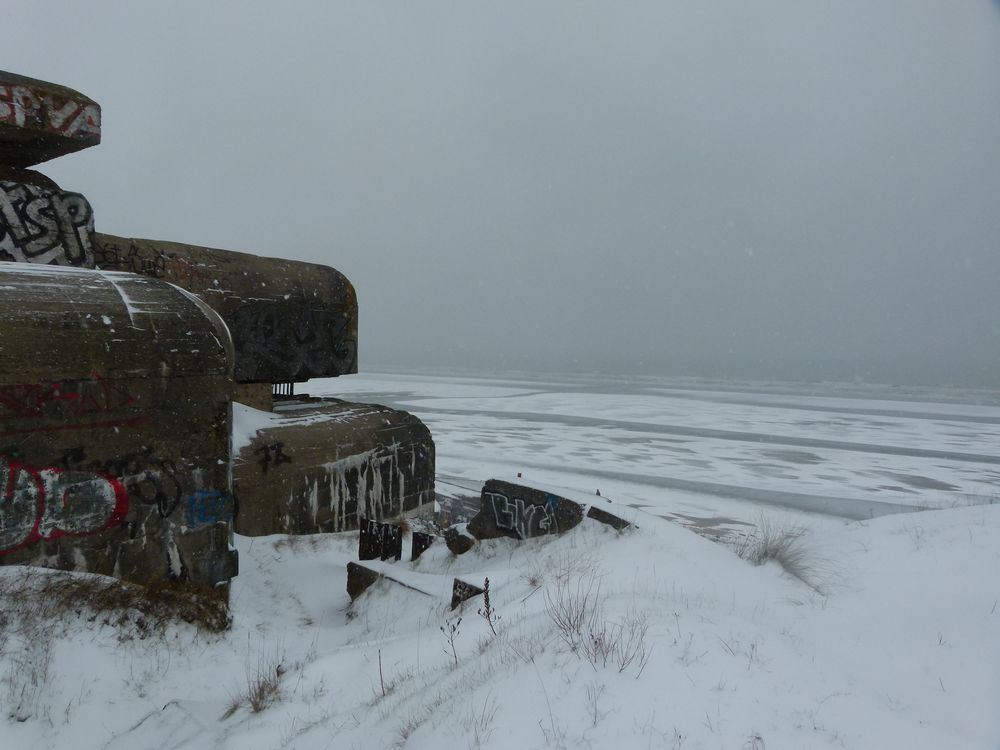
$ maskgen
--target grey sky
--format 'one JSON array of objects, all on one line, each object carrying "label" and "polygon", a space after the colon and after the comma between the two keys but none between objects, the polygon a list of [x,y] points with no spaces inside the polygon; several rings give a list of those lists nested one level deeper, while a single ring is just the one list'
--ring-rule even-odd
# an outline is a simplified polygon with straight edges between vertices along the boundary
[{"label": "grey sky", "polygon": [[69,85],[96,99],[103,106],[104,142],[94,149],[41,166],[42,171],[92,200],[99,231],[196,243],[334,265],[356,284],[361,308],[360,369],[379,364],[683,374],[749,378],[838,379],[1000,386],[1000,5],[990,0],[778,0],[413,2],[53,2],[6,0],[0,68]]}]

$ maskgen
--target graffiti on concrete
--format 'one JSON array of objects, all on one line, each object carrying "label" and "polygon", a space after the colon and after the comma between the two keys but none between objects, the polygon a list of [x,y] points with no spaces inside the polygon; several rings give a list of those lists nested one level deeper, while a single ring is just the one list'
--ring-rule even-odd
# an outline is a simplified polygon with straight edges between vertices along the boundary
[{"label": "graffiti on concrete", "polygon": [[[134,399],[123,387],[103,378],[95,373],[92,380],[67,382],[61,381],[22,384],[0,385],[0,419],[54,419],[63,424],[115,412],[132,406]],[[88,422],[86,426],[93,426]]]},{"label": "graffiti on concrete", "polygon": [[0,180],[0,260],[76,266],[89,265],[93,256],[92,237],[94,230],[93,212],[88,201],[81,194],[49,190],[38,186]]},{"label": "graffiti on concrete", "polygon": [[544,504],[535,504],[520,498],[512,498],[497,492],[484,492],[483,497],[489,503],[494,515],[496,527],[502,530],[515,532],[521,539],[525,539],[548,534],[558,531],[556,512],[558,505],[558,498],[550,494]]},{"label": "graffiti on concrete", "polygon": [[94,258],[95,266],[103,270],[111,270],[129,272],[162,279],[179,284],[188,289],[199,286],[209,287],[213,275],[202,265],[182,256],[170,253],[148,242],[129,241],[127,245],[123,242],[104,241],[96,244],[94,248]]},{"label": "graffiti on concrete", "polygon": [[186,525],[190,528],[231,521],[233,516],[233,499],[231,495],[217,490],[199,490],[184,498]]},{"label": "graffiti on concrete", "polygon": [[490,478],[482,487],[480,511],[467,524],[467,531],[477,539],[488,539],[503,536],[524,539],[550,534],[560,534],[578,525],[583,519],[584,506],[576,502],[543,490]]},{"label": "graffiti on concrete", "polygon": [[153,448],[144,445],[137,451],[101,461],[88,461],[85,447],[79,446],[65,451],[57,463],[65,468],[96,470],[119,477],[126,488],[130,497],[138,504],[155,506],[157,513],[164,518],[170,516],[180,504],[185,494],[184,489],[185,473],[173,459],[158,457]]},{"label": "graffiti on concrete", "polygon": [[[298,381],[353,371],[356,355],[356,343],[347,336],[348,317],[341,313],[312,309],[301,301],[292,299],[286,306],[271,300],[265,305],[248,304],[240,308],[227,320],[236,350],[244,355],[237,362],[236,379],[242,382],[261,380],[272,382]],[[275,379],[270,373],[282,373],[283,377]]]},{"label": "graffiti on concrete", "polygon": [[254,449],[254,454],[260,456],[257,462],[260,465],[262,473],[266,475],[271,464],[278,466],[287,463],[291,463],[292,459],[284,453],[284,442],[274,442],[274,443],[262,445]]},{"label": "graffiti on concrete", "polygon": [[65,98],[58,99],[50,93],[43,90],[36,91],[26,85],[0,85],[0,122],[11,124],[18,127],[37,127],[71,137],[83,135],[100,135],[100,109],[96,103]]},{"label": "graffiti on concrete", "polygon": [[0,456],[0,555],[9,553],[35,542],[67,536],[86,536],[118,525],[123,521],[128,508],[128,494],[122,482],[113,476],[93,472],[69,471],[55,467],[37,468],[20,463],[6,456]]},{"label": "graffiti on concrete", "polygon": [[166,268],[166,256],[161,250],[154,253],[143,253],[134,245],[130,245],[126,251],[116,245],[97,245],[94,250],[94,256],[95,266],[100,269],[135,273],[159,278],[163,276]]},{"label": "graffiti on concrete", "polygon": [[80,430],[115,429],[138,426],[149,420],[149,414],[137,410],[135,400],[121,385],[94,374],[90,380],[1,385],[0,390],[0,437],[47,432],[55,429],[62,433]]}]

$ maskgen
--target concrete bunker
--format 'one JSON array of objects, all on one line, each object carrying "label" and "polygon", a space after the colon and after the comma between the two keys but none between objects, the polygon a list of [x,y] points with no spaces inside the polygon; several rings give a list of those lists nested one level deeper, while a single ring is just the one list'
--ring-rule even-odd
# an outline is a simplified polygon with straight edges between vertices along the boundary
[{"label": "concrete bunker", "polygon": [[[357,372],[357,299],[351,283],[334,268],[217,249],[97,233],[90,202],[28,167],[100,143],[101,109],[96,102],[68,88],[0,71],[0,276],[7,323],[0,336],[0,564],[21,563],[87,571],[136,579],[179,578],[213,585],[236,574],[236,554],[229,548],[233,528],[245,534],[310,533],[357,528],[361,517],[386,518],[433,500],[434,446],[428,429],[411,415],[385,407],[295,395],[295,384]],[[232,442],[232,410],[247,425]]]},{"label": "concrete bunker", "polygon": [[0,310],[7,324],[0,333],[0,562],[48,565],[140,580],[171,578],[211,584],[227,581],[236,571],[235,555],[228,547],[233,508],[230,474],[225,460],[229,445],[232,348],[224,325],[215,313],[193,297],[168,284],[132,275],[40,265],[0,263]]}]

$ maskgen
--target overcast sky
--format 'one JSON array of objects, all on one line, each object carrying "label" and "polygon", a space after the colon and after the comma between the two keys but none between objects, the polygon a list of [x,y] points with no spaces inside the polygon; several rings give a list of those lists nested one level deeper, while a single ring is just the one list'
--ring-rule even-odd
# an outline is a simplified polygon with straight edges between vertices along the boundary
[{"label": "overcast sky", "polygon": [[71,86],[99,101],[103,109],[103,144],[41,166],[41,171],[91,199],[99,231],[187,242],[333,265],[347,275],[360,294],[360,369],[389,365],[682,374],[732,378],[835,379],[1000,387],[1000,4],[992,0],[579,0],[276,2],[4,0],[0,68]]}]

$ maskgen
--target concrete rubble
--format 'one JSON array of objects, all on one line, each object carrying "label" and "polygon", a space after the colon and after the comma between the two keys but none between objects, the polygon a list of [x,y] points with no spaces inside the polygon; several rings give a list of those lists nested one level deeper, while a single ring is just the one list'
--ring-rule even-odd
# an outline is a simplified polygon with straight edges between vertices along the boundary
[{"label": "concrete rubble", "polygon": [[[412,537],[411,559],[401,562],[401,552],[406,531],[401,525],[371,523],[361,529],[359,536],[359,562],[349,562],[347,588],[352,602],[378,581],[386,581],[430,596],[441,597],[444,588],[442,579],[446,576],[418,572],[414,564],[440,535],[453,557],[471,551],[479,541],[497,539],[520,541],[570,532],[587,518],[622,532],[634,527],[629,510],[618,506],[606,498],[597,497],[600,504],[579,502],[546,490],[491,478],[482,485],[479,510],[470,521],[437,527],[440,534],[433,534],[427,525],[409,532]],[[449,607],[453,611],[466,601],[484,594],[485,584],[481,586],[467,575],[451,578]],[[440,508],[435,523],[452,516],[447,509]]]}]

